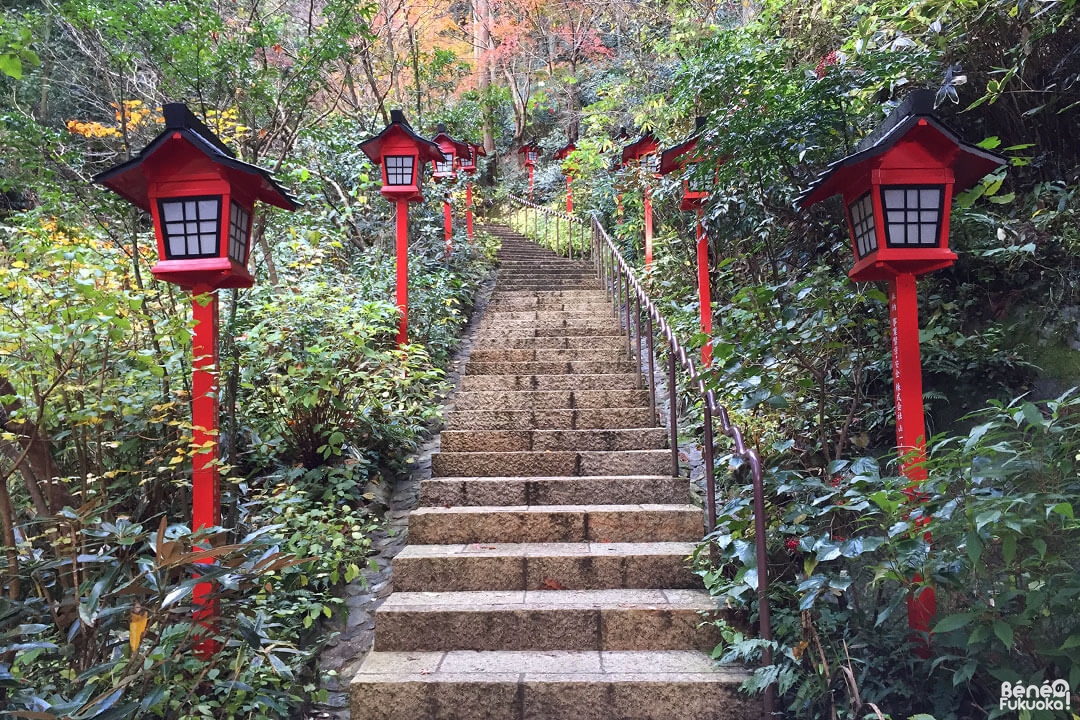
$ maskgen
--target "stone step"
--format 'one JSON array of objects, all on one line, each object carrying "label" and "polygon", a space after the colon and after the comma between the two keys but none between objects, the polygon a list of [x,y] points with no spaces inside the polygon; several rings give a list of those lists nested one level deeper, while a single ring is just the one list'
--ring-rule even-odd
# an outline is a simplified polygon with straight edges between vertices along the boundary
[{"label": "stone step", "polygon": [[748,720],[761,714],[760,702],[753,702],[736,689],[750,674],[740,669],[717,669],[707,653],[680,650],[672,651],[526,651],[372,652],[367,655],[350,687],[350,717],[377,720],[667,720]]},{"label": "stone step", "polygon": [[567,505],[420,507],[410,513],[408,530],[410,544],[526,543],[555,542],[566,543],[593,542],[682,542],[699,540],[702,534],[703,516],[701,508],[693,505],[670,505],[656,504],[622,505],[605,504],[601,505]]},{"label": "stone step", "polygon": [[533,310],[546,311],[569,311],[578,312],[588,315],[613,314],[613,307],[610,302],[582,301],[583,302],[565,301],[556,299],[548,300],[538,298],[524,298],[517,300],[500,300],[489,302],[485,312],[523,311]]},{"label": "stone step", "polygon": [[689,566],[689,557],[696,547],[694,543],[656,542],[652,543],[555,543],[408,545],[393,559],[393,583],[395,591],[422,591],[541,590],[547,589],[584,590],[590,589],[699,588],[701,581]]},{"label": "stone step", "polygon": [[668,433],[665,428],[628,428],[622,429],[541,430],[445,430],[441,434],[440,453],[498,452],[609,451],[663,449],[666,445]]},{"label": "stone step", "polygon": [[627,362],[582,360],[578,361],[572,360],[541,362],[479,362],[471,360],[465,364],[465,374],[478,375],[553,375],[562,374],[566,375],[587,374],[631,374],[635,369],[634,363]]},{"label": "stone step", "polygon": [[622,348],[606,348],[602,349],[582,348],[511,348],[487,349],[492,346],[487,346],[481,349],[472,349],[468,361],[482,363],[532,363],[536,362],[549,363],[572,361],[583,362],[626,361],[625,342]]},{"label": "stone step", "polygon": [[503,349],[559,349],[582,348],[603,348],[616,352],[625,350],[627,344],[625,334],[610,330],[612,334],[600,335],[552,336],[511,337],[502,335],[495,337],[489,334],[486,338],[481,336],[474,341],[474,347],[481,348],[490,348],[495,347]]},{"label": "stone step", "polygon": [[452,430],[537,430],[605,429],[617,426],[624,428],[640,428],[655,427],[655,415],[647,409],[611,408],[522,411],[501,410],[452,412],[447,416],[446,428]]},{"label": "stone step", "polygon": [[512,325],[503,324],[486,327],[481,325],[476,337],[476,342],[488,345],[496,345],[507,340],[522,338],[542,337],[601,336],[612,336],[620,333],[620,328],[613,318],[610,323],[595,323],[569,326],[565,325],[543,325],[520,323],[516,323]]},{"label": "stone step", "polygon": [[507,409],[514,410],[580,409],[585,408],[640,408],[648,403],[648,392],[644,390],[629,389],[627,390],[606,390],[592,391],[588,390],[532,391],[461,391],[452,396],[454,411]]},{"label": "stone step", "polygon": [[580,309],[571,308],[567,310],[541,310],[535,309],[513,310],[501,310],[488,308],[480,326],[490,326],[504,324],[522,324],[539,322],[545,324],[551,324],[566,320],[570,325],[587,324],[585,321],[599,320],[605,323],[612,321],[614,315],[610,303],[606,307],[598,306],[592,307],[603,307],[603,310],[587,312]]},{"label": "stone step", "polygon": [[473,376],[466,375],[462,377],[461,389],[470,391],[520,390],[624,390],[638,387],[641,377],[638,373],[619,374],[535,375],[495,375]]},{"label": "stone step", "polygon": [[691,502],[690,485],[686,479],[664,475],[648,476],[601,476],[575,477],[558,476],[546,477],[450,477],[425,479],[421,483],[419,504],[423,506],[511,506],[570,505],[636,505],[650,503],[685,505]]},{"label": "stone step", "polygon": [[663,474],[670,469],[670,452],[659,449],[598,451],[468,452],[438,452],[431,455],[433,476],[475,476],[479,477],[502,476],[548,476],[627,475],[654,475]]},{"label": "stone step", "polygon": [[537,297],[546,299],[561,298],[565,301],[572,301],[576,299],[591,299],[597,302],[606,301],[607,297],[605,292],[602,288],[592,289],[565,290],[559,289],[520,289],[514,290],[503,287],[495,289],[491,295],[492,300],[515,299],[523,297]]},{"label": "stone step", "polygon": [[703,590],[667,589],[637,590],[550,590],[522,591],[394,592],[376,610],[374,649],[381,651],[486,650],[711,650],[721,641],[717,627],[701,624],[705,619],[702,614],[716,611],[716,602]]}]

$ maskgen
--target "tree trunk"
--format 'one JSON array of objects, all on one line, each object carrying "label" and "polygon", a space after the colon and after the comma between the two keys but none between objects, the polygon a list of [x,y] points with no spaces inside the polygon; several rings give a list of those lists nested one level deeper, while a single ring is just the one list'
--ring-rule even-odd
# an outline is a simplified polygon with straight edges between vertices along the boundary
[{"label": "tree trunk", "polygon": [[[51,440],[37,423],[26,419],[16,419],[12,417],[22,406],[18,400],[3,403],[0,409],[0,427],[16,436],[15,443],[20,449],[18,457],[12,459],[23,478],[28,492],[35,503],[35,510],[42,515],[55,514],[65,506],[74,504],[72,497],[60,479],[61,472],[51,454]],[[16,396],[15,388],[6,377],[0,377],[0,396]],[[0,479],[6,483],[7,474]]]}]

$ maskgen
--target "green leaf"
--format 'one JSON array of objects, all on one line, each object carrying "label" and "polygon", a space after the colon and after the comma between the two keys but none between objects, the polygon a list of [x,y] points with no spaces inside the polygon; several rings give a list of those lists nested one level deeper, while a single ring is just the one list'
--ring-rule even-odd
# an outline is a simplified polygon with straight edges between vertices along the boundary
[{"label": "green leaf", "polygon": [[1006,649],[1011,649],[1013,642],[1013,631],[1012,627],[1002,620],[995,620],[993,623],[993,629],[995,634],[1001,642],[1005,645]]},{"label": "green leaf", "polygon": [[945,633],[959,629],[968,625],[976,618],[977,614],[973,612],[965,612],[948,615],[938,622],[934,627],[932,633]]},{"label": "green leaf", "polygon": [[991,150],[1001,145],[1001,139],[997,136],[990,136],[977,143],[977,147],[988,150]]},{"label": "green leaf", "polygon": [[18,56],[8,53],[0,54],[0,71],[12,78],[18,80],[22,79],[22,63]]},{"label": "green leaf", "polygon": [[1047,510],[1047,518],[1052,513],[1058,514],[1071,520],[1075,519],[1074,510],[1070,502],[1060,502]]}]

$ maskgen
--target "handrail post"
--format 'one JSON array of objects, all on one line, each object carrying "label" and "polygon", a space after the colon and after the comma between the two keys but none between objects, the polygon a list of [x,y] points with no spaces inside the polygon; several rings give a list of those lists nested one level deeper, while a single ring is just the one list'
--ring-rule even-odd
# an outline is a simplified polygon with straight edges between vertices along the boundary
[{"label": "handrail post", "polygon": [[656,412],[655,363],[655,344],[653,324],[653,320],[651,312],[646,312],[646,336],[648,359],[648,375],[647,386],[649,393],[649,400],[650,420],[651,426],[655,427],[657,422]]},{"label": "handrail post", "polygon": [[671,461],[672,477],[679,477],[680,473],[679,461],[677,404],[676,373],[676,352],[673,341],[668,344],[668,393],[669,415],[669,430],[671,450]]},{"label": "handrail post", "polygon": [[630,279],[628,274],[623,271],[623,284],[625,287],[624,299],[625,297],[625,324],[627,343],[627,354],[630,358],[633,354],[632,339],[631,306],[630,287]]},{"label": "handrail post", "polygon": [[716,526],[716,504],[714,456],[712,419],[713,418],[709,394],[706,390],[702,395],[704,406],[704,440],[703,444],[705,473],[706,505],[706,534],[713,532]]},{"label": "handrail post", "polygon": [[641,367],[642,363],[642,334],[641,311],[641,300],[639,295],[635,291],[634,295],[635,305],[634,322],[635,320],[636,354],[636,372],[638,387],[641,388],[644,380]]}]

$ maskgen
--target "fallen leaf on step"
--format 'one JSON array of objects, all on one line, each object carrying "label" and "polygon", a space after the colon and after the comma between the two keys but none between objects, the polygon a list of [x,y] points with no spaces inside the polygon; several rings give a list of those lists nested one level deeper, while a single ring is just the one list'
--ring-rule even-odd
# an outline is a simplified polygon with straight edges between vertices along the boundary
[{"label": "fallen leaf on step", "polygon": [[566,587],[553,578],[546,578],[541,585],[539,589],[546,590],[566,590]]}]

